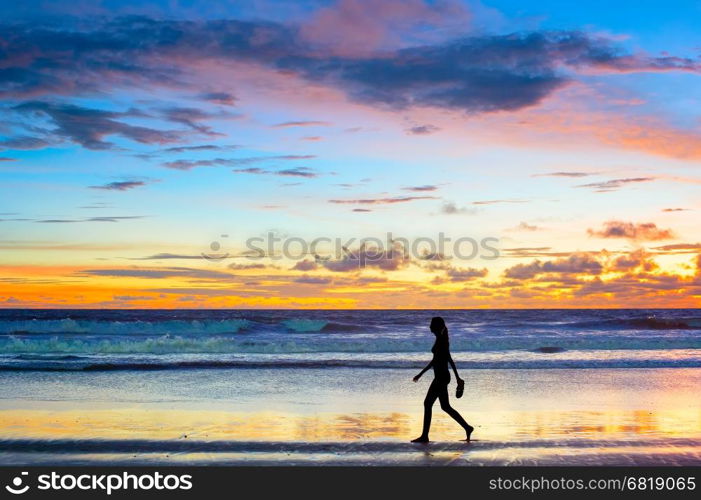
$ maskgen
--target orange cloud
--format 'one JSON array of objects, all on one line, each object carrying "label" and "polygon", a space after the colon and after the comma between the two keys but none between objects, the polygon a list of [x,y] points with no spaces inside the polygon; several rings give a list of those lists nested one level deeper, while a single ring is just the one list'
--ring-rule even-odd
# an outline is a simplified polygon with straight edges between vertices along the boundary
[{"label": "orange cloud", "polygon": [[[697,251],[688,263],[674,263],[681,271],[665,265],[666,254],[637,249],[631,252],[575,252],[562,257],[540,258],[529,263],[513,265],[500,276],[489,268],[456,268],[444,261],[423,262],[418,268],[386,262],[384,267],[377,266],[353,267],[351,273],[336,273],[321,265],[303,272],[289,270],[286,266],[274,268],[269,266],[241,269],[234,275],[224,272],[168,267],[135,268],[110,266],[87,273],[85,268],[74,266],[6,266],[2,268],[0,307],[24,307],[91,308],[100,307],[138,308],[236,308],[423,308],[427,305],[444,308],[487,307],[517,308],[522,307],[697,307],[701,302],[701,253]],[[527,256],[532,249],[514,249],[519,256]],[[542,248],[532,250],[542,257],[548,255]]]},{"label": "orange cloud", "polygon": [[631,240],[646,241],[656,241],[674,238],[674,233],[669,229],[659,229],[655,223],[635,223],[612,220],[604,223],[604,228],[600,230],[587,229],[589,236],[601,238],[626,238]]}]

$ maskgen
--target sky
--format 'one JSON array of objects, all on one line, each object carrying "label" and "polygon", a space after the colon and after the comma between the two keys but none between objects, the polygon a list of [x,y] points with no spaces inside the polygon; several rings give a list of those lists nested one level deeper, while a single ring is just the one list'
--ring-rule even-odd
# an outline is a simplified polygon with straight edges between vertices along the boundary
[{"label": "sky", "polygon": [[0,1],[0,308],[387,308],[698,307],[701,303],[700,189],[701,133],[701,1],[656,2],[462,0],[156,1],[78,1]]}]

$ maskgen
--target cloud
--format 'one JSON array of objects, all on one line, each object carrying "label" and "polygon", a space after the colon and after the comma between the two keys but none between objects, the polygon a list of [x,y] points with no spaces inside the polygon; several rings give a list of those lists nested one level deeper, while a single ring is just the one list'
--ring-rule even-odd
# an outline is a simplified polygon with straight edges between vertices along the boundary
[{"label": "cloud", "polygon": [[[5,63],[0,72],[0,97],[21,97],[43,95],[76,95],[113,87],[156,85],[184,86],[189,66],[202,61],[253,63],[273,70],[290,72],[310,81],[335,87],[356,101],[398,109],[419,106],[446,108],[474,113],[516,110],[535,105],[568,83],[578,73],[604,72],[613,73],[673,71],[699,72],[699,60],[668,55],[656,57],[642,53],[630,54],[609,38],[579,31],[536,31],[501,35],[483,34],[457,38],[464,29],[452,31],[453,40],[421,40],[413,46],[405,42],[377,53],[372,51],[348,55],[310,35],[310,23],[303,28],[272,22],[229,19],[195,20],[157,19],[131,16],[84,23],[58,25],[38,22],[0,25]],[[352,38],[355,47],[366,37],[366,28],[353,27],[333,15],[321,23],[332,37],[326,41],[340,41],[338,33],[348,29],[361,29],[364,35]],[[393,23],[398,19],[416,19],[416,11],[404,18],[395,14],[406,11],[393,1],[391,8],[378,6],[383,12],[392,11],[382,19]],[[368,19],[376,17],[375,8],[352,11],[364,13],[362,26],[374,26]],[[425,5],[422,12],[435,13],[437,8]]]},{"label": "cloud", "polygon": [[233,94],[226,92],[206,92],[198,94],[199,98],[213,103],[222,105],[233,106],[236,104],[237,98]]},{"label": "cloud", "polygon": [[146,185],[146,181],[115,181],[103,185],[91,186],[89,188],[95,189],[106,190],[125,191]]},{"label": "cloud", "polygon": [[603,265],[589,254],[583,253],[577,253],[565,258],[542,262],[538,259],[528,264],[518,264],[510,268],[506,269],[504,273],[505,277],[520,280],[530,279],[540,274],[549,273],[572,274],[584,274],[599,275],[603,270]]},{"label": "cloud", "polygon": [[473,208],[462,207],[458,207],[454,202],[444,202],[441,208],[441,213],[449,215],[463,214],[474,215],[477,213],[477,209]]},{"label": "cloud", "polygon": [[393,271],[407,266],[409,262],[409,258],[400,246],[386,250],[379,248],[374,248],[363,245],[355,250],[345,249],[346,251],[341,259],[331,260],[332,259],[319,261],[327,269],[336,272],[351,272],[358,271],[364,268],[376,268],[387,271]]},{"label": "cloud", "polygon": [[[316,155],[279,155],[275,156],[238,158],[218,158],[203,160],[187,160],[183,159],[161,163],[163,167],[172,169],[183,170],[189,170],[197,167],[206,166],[230,166],[254,164],[263,162],[286,161],[307,160],[316,158]],[[237,173],[253,173],[262,174],[275,173],[264,169],[251,167],[251,168],[236,170]]]},{"label": "cloud", "polygon": [[314,172],[310,169],[305,167],[300,167],[296,168],[279,170],[273,173],[276,175],[285,176],[311,178],[318,177],[318,174]]},{"label": "cloud", "polygon": [[508,199],[498,199],[494,200],[490,200],[476,201],[472,202],[473,205],[484,205],[514,203],[528,203],[528,200]]},{"label": "cloud", "polygon": [[683,243],[679,244],[673,244],[654,247],[652,249],[663,252],[682,253],[695,253],[699,250],[701,250],[701,243]]},{"label": "cloud", "polygon": [[640,249],[625,255],[623,255],[615,259],[611,265],[609,270],[618,271],[630,271],[634,269],[639,269],[647,272],[652,271],[658,268],[658,264],[649,258],[649,256],[644,249]]},{"label": "cloud", "polygon": [[112,149],[114,144],[105,140],[105,137],[116,135],[144,144],[163,144],[180,140],[181,134],[175,131],[166,131],[140,126],[130,125],[116,119],[133,116],[142,116],[137,110],[129,110],[125,112],[119,112],[100,110],[69,104],[60,104],[38,101],[28,101],[13,107],[13,111],[47,118],[57,127],[49,132],[52,136],[79,144],[87,149],[100,150]]},{"label": "cloud", "polygon": [[106,203],[102,202],[95,202],[88,205],[79,206],[78,208],[83,209],[102,209],[113,208],[111,204]]},{"label": "cloud", "polygon": [[298,57],[282,64],[285,69],[298,71],[308,79],[331,83],[345,90],[353,99],[375,105],[383,105],[397,109],[419,106],[446,108],[471,112],[513,111],[538,104],[546,97],[569,82],[571,78],[558,69],[565,66],[575,70],[595,69],[600,72],[661,71],[699,71],[699,65],[697,60],[676,60],[623,54],[621,49],[605,38],[574,31],[550,31],[466,37],[440,44],[403,48],[390,56],[372,57],[337,58],[330,62],[318,57]]},{"label": "cloud", "polygon": [[253,174],[262,175],[266,175],[271,173],[267,170],[259,167],[247,167],[249,168],[233,170],[236,173]]},{"label": "cloud", "polygon": [[120,301],[126,301],[149,300],[155,300],[156,297],[152,296],[143,296],[121,295],[113,295],[113,300]]},{"label": "cloud", "polygon": [[235,149],[239,147],[235,145],[225,145],[203,144],[205,145],[186,146],[182,146],[170,147],[162,150],[163,153],[183,153],[188,152],[211,151],[218,151]]},{"label": "cloud", "polygon": [[[613,294],[618,297],[622,304],[630,304],[631,300],[638,297],[646,297],[650,299],[668,299],[681,293],[692,295],[696,295],[700,292],[698,284],[693,281],[677,275],[665,274],[646,274],[642,276],[625,276],[605,281],[597,278],[581,285],[578,289],[574,290],[574,297],[581,297],[606,294],[608,301]],[[663,301],[658,303],[667,303]]]},{"label": "cloud", "polygon": [[588,176],[595,175],[595,173],[586,172],[568,171],[561,171],[557,172],[548,173],[540,174],[535,174],[531,177],[556,177],[577,178],[584,177]]},{"label": "cloud", "polygon": [[692,209],[682,208],[666,208],[662,209],[662,212],[675,212],[688,211]]},{"label": "cloud", "polygon": [[373,4],[371,9],[364,0],[339,0],[315,11],[311,17],[302,24],[300,32],[301,38],[314,46],[322,48],[334,55],[339,56],[357,57],[401,46],[408,39],[422,43],[426,43],[436,39],[438,33],[443,37],[447,34],[463,32],[470,25],[471,15],[467,7],[457,1],[449,0],[387,0]]},{"label": "cloud", "polygon": [[508,257],[522,258],[527,257],[560,257],[569,256],[571,252],[556,252],[552,251],[552,247],[518,247],[516,248],[506,248],[502,250],[506,255]]},{"label": "cloud", "polygon": [[26,136],[18,136],[16,137],[0,140],[0,149],[7,150],[31,150],[42,149],[49,146],[51,143],[43,138]]},{"label": "cloud", "polygon": [[150,269],[135,268],[121,269],[91,269],[79,271],[77,274],[83,276],[123,277],[154,279],[174,278],[174,277],[195,279],[202,280],[212,280],[231,279],[232,275],[228,273],[218,271],[181,267],[164,267],[166,268]]},{"label": "cloud", "polygon": [[404,203],[421,200],[433,199],[437,199],[437,197],[431,196],[403,196],[401,197],[371,198],[363,199],[353,199],[347,200],[333,199],[329,200],[329,203],[340,204],[368,204],[372,205],[377,204],[391,204]]},{"label": "cloud", "polygon": [[510,231],[530,231],[530,232],[543,230],[543,228],[535,225],[531,225],[525,222],[521,222],[515,227],[507,230]]},{"label": "cloud", "polygon": [[402,190],[416,192],[430,192],[435,191],[439,188],[438,187],[434,185],[423,185],[419,186],[413,186],[405,187],[401,188]]},{"label": "cloud", "polygon": [[92,217],[84,220],[86,222],[118,222],[124,220],[142,219],[145,216],[103,216],[99,217]]},{"label": "cloud", "polygon": [[5,162],[18,161],[14,158],[4,157],[0,157],[0,162]]},{"label": "cloud", "polygon": [[673,230],[658,228],[655,223],[634,223],[615,220],[604,222],[604,228],[600,230],[587,229],[588,236],[602,238],[624,238],[641,241],[656,241],[675,238]]},{"label": "cloud", "polygon": [[451,267],[446,270],[446,274],[450,281],[456,282],[460,282],[469,281],[477,278],[481,278],[487,276],[488,272],[487,268],[480,269],[472,268],[460,269]]},{"label": "cloud", "polygon": [[0,218],[0,222],[21,222],[32,221],[32,219],[26,218]]},{"label": "cloud", "polygon": [[329,284],[333,282],[332,278],[328,277],[324,277],[306,276],[306,275],[294,279],[293,281],[296,283],[309,284]]},{"label": "cloud", "polygon": [[337,59],[333,63],[313,58],[297,59],[295,63],[284,65],[290,69],[298,71],[307,79],[324,82],[344,89],[352,99],[375,106],[380,105],[395,109],[426,106],[476,112],[511,111],[534,105],[568,81],[557,73],[544,47],[541,59],[535,54],[528,58],[519,57],[519,53],[539,50],[536,46],[545,44],[543,35],[530,35],[526,37],[486,37],[466,38],[442,45],[408,48],[397,51],[392,57],[378,57]]},{"label": "cloud", "polygon": [[290,269],[292,270],[305,271],[309,271],[314,270],[318,268],[317,262],[310,260],[306,259],[296,262],[295,265]]},{"label": "cloud", "polygon": [[203,145],[183,146],[175,146],[161,149],[149,152],[134,153],[133,156],[144,160],[152,160],[166,154],[194,153],[218,151],[231,151],[239,148],[241,146],[235,145],[202,144]]},{"label": "cloud", "polygon": [[274,175],[290,177],[314,178],[320,175],[307,167],[302,167],[273,171],[257,167],[248,167],[250,168],[238,169],[233,170],[234,173],[265,175]]},{"label": "cloud", "polygon": [[36,220],[33,222],[42,223],[69,223],[92,222],[118,222],[124,220],[142,219],[145,216],[101,216],[99,217],[94,217],[82,219],[44,219]]},{"label": "cloud", "polygon": [[654,181],[655,177],[640,177],[636,178],[631,178],[615,179],[607,181],[584,184],[575,186],[578,188],[594,188],[598,192],[606,192],[616,190],[628,184]]},{"label": "cloud", "polygon": [[266,161],[289,161],[304,160],[315,159],[316,155],[304,154],[306,155],[280,155],[264,157],[254,157],[239,159],[235,161],[238,163],[254,163]]},{"label": "cloud", "polygon": [[[418,259],[424,261],[437,262],[441,262],[451,259],[444,254],[437,252],[431,252],[425,249],[419,257],[418,255]],[[426,267],[431,270],[440,269],[447,269],[447,267],[441,267],[441,264],[430,264]]]},{"label": "cloud", "polygon": [[[157,288],[147,290],[150,292],[165,294],[176,294],[174,295],[184,294],[196,296],[217,297],[225,296],[228,297],[232,296],[232,291],[228,289],[219,287],[215,288],[197,287],[174,287],[170,288]],[[188,301],[197,300],[192,297],[186,297],[178,300]],[[233,274],[230,278],[234,278]]]},{"label": "cloud", "polygon": [[162,166],[170,169],[186,171],[197,167],[206,166],[210,166],[225,165],[229,164],[231,160],[220,159],[206,160],[187,160],[181,159],[179,160],[169,161],[161,164]]},{"label": "cloud", "polygon": [[227,114],[214,115],[197,108],[185,107],[179,107],[170,107],[160,110],[162,115],[166,120],[183,125],[201,134],[211,136],[221,136],[226,135],[214,131],[208,126],[201,123],[206,119],[226,117],[230,118],[235,115]]},{"label": "cloud", "polygon": [[424,125],[416,126],[406,129],[407,134],[412,135],[429,135],[436,132],[440,130],[439,127],[428,124]]},{"label": "cloud", "polygon": [[197,255],[176,254],[170,253],[159,253],[144,257],[140,257],[130,258],[130,260],[168,260],[172,259],[174,260],[189,259],[200,260],[204,258],[201,254]]},{"label": "cloud", "polygon": [[226,267],[233,270],[242,270],[261,269],[265,269],[269,267],[262,263],[251,263],[245,264],[235,263],[231,263]]},{"label": "cloud", "polygon": [[292,121],[284,122],[272,125],[273,128],[285,128],[298,127],[321,126],[330,126],[331,123],[324,121],[314,121],[311,120],[307,121]]}]

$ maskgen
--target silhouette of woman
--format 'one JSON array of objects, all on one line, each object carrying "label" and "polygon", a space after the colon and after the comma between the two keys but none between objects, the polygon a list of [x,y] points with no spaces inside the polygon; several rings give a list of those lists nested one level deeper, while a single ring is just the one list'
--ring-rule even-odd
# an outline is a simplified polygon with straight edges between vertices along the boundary
[{"label": "silhouette of woman", "polygon": [[411,441],[417,443],[427,443],[429,439],[429,432],[432,416],[432,408],[435,400],[439,399],[441,408],[463,427],[466,432],[466,441],[469,441],[474,428],[468,424],[456,410],[450,406],[448,391],[448,385],[450,381],[449,363],[459,385],[465,383],[458,375],[456,366],[450,354],[449,345],[448,330],[442,317],[433,317],[429,328],[436,335],[436,340],[432,348],[433,358],[423,370],[413,378],[414,383],[418,381],[423,374],[432,367],[434,371],[434,379],[428,389],[424,403],[424,409],[423,430],[421,436]]}]

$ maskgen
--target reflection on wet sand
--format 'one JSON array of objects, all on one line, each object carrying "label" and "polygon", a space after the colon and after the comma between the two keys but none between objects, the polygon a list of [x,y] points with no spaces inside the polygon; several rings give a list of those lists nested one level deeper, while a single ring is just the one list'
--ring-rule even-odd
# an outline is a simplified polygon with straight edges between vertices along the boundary
[{"label": "reflection on wet sand", "polygon": [[407,443],[421,428],[424,387],[413,383],[407,370],[338,370],[248,370],[145,373],[92,374],[10,375],[0,387],[0,463],[10,464],[119,462],[158,463],[234,463],[277,464],[295,463],[342,464],[632,464],[701,464],[701,405],[698,398],[701,369],[606,370],[468,370],[472,390],[455,405],[476,428],[471,445],[460,444],[461,430],[451,418],[436,408],[428,448]]},{"label": "reflection on wet sand", "polygon": [[[269,412],[234,412],[173,409],[161,410],[142,408],[84,411],[6,410],[0,412],[0,439],[181,439],[268,441],[326,441],[405,440],[420,426],[421,414],[393,413],[384,414],[372,413],[337,414],[332,413],[304,414]],[[476,438],[481,440],[520,441],[539,439],[627,439],[635,437],[661,438],[701,436],[701,411],[695,408],[690,410],[630,411],[561,411],[472,413],[471,417],[477,424]],[[437,414],[431,436],[432,440],[455,440],[461,437],[453,422],[445,415]]]}]

